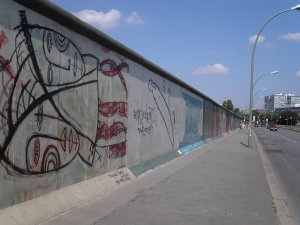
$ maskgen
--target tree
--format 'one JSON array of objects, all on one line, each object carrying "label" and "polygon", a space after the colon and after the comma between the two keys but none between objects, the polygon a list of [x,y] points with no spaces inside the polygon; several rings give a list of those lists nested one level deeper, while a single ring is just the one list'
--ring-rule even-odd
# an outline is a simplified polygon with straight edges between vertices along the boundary
[{"label": "tree", "polygon": [[281,112],[280,112],[277,117],[278,121],[279,124],[288,125],[295,125],[299,119],[298,115],[297,113],[293,111],[286,110]]},{"label": "tree", "polygon": [[234,113],[238,115],[241,115],[240,110],[239,108],[234,108]]},{"label": "tree", "polygon": [[270,122],[268,123],[272,122],[272,118],[271,114],[267,113],[266,112],[265,116],[266,121]]},{"label": "tree", "polygon": [[231,100],[227,100],[223,102],[222,106],[227,109],[231,111],[233,111],[234,107]]}]

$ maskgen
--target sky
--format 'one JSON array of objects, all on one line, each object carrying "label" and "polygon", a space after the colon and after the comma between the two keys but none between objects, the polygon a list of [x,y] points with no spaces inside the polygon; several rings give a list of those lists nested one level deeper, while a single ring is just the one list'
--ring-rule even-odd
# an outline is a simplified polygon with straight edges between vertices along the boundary
[{"label": "sky", "polygon": [[[230,99],[234,106],[243,110],[249,108],[251,61],[252,49],[255,38],[262,26],[275,14],[299,4],[300,0],[183,0],[85,0],[50,0],[55,4],[95,27],[104,33],[193,87],[220,104],[224,101]],[[300,11],[292,10],[277,16],[269,22],[259,37],[254,57],[254,82],[258,80],[254,88],[254,108],[263,108],[264,101],[263,96],[279,93],[290,93],[300,95]],[[270,73],[274,71],[279,71],[274,76]]]}]

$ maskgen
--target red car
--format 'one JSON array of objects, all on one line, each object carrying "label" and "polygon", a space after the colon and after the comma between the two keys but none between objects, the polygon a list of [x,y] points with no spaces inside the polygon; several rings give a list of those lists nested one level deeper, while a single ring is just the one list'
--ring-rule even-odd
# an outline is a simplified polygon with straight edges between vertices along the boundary
[{"label": "red car", "polygon": [[270,127],[270,131],[277,131],[277,129],[278,129],[276,125],[275,124]]}]

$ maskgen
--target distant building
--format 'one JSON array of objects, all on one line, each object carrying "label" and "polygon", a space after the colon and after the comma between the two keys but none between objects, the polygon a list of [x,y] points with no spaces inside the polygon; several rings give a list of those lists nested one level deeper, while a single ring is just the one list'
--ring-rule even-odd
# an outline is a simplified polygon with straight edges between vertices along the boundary
[{"label": "distant building", "polygon": [[270,106],[270,96],[265,96],[265,107],[264,107],[266,111],[266,112],[270,112],[271,111]]},{"label": "distant building", "polygon": [[287,110],[291,110],[297,112],[300,116],[300,96],[296,96],[295,94],[286,94],[280,93],[278,94],[274,94],[269,96],[265,96],[265,108],[266,112],[271,114],[275,114],[281,111]]}]

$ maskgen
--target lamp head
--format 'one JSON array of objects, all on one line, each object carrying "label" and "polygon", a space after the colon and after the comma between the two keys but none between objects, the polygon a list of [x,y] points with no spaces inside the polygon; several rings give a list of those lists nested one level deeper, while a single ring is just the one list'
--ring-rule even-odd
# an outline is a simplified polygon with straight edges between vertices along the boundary
[{"label": "lamp head", "polygon": [[299,4],[295,6],[290,8],[290,10],[300,10],[300,4]]},{"label": "lamp head", "polygon": [[271,72],[272,75],[277,74],[280,72],[276,70]]}]

